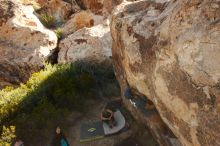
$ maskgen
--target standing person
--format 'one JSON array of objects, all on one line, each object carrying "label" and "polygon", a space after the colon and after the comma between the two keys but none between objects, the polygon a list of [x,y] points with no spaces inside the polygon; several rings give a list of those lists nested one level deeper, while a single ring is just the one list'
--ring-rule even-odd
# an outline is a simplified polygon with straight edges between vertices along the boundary
[{"label": "standing person", "polygon": [[55,135],[52,142],[51,146],[69,146],[69,144],[65,136],[61,131],[61,130],[59,126],[57,126]]}]

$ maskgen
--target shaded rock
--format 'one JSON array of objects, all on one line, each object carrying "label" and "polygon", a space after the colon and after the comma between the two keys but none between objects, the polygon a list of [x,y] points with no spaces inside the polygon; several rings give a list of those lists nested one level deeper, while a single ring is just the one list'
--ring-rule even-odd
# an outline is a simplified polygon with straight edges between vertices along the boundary
[{"label": "shaded rock", "polygon": [[[113,61],[117,77],[120,82],[123,91],[129,86],[138,93],[144,95],[153,102],[163,121],[172,131],[184,146],[216,146],[220,145],[220,126],[220,117],[218,116],[220,112],[220,90],[219,86],[220,76],[220,32],[218,31],[220,27],[220,4],[218,0],[209,1],[207,0],[197,0],[193,1],[181,0],[163,0],[153,1],[143,0],[134,2],[126,2],[117,7],[113,13],[111,27],[111,31],[113,39]],[[143,120],[143,118],[132,106],[126,99],[124,99],[127,106],[136,117]],[[156,137],[163,137],[164,135],[153,129]],[[151,128],[148,121],[147,125]],[[159,144],[163,145],[162,140]]]},{"label": "shaded rock", "polygon": [[84,28],[77,31],[61,41],[59,46],[60,50],[58,60],[59,64],[60,63],[74,62],[75,61],[84,59],[94,61],[101,62],[107,59],[111,56],[111,39],[110,30],[108,25],[100,25],[102,24],[89,28]]},{"label": "shaded rock", "polygon": [[54,32],[46,29],[44,27],[33,13],[33,6],[25,6],[19,3],[12,1],[5,0],[1,0],[0,3],[0,65],[1,63],[0,72],[0,89],[5,85],[14,84],[18,84],[22,81],[24,81],[29,77],[30,73],[38,69],[42,66],[44,61],[51,52],[57,45],[57,38]]}]

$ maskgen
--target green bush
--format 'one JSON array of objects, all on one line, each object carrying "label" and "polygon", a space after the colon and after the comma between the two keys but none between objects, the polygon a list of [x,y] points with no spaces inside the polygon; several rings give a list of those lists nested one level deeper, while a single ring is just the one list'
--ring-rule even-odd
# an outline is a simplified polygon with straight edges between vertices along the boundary
[{"label": "green bush", "polygon": [[57,22],[56,21],[56,20],[53,15],[47,12],[40,14],[40,17],[39,18],[42,23],[45,27],[50,28],[55,27]]},{"label": "green bush", "polygon": [[[17,88],[8,87],[0,91],[0,125],[16,125],[16,135],[25,135],[25,139],[30,139],[35,136],[38,137],[39,133],[41,133],[43,139],[48,139],[46,132],[48,128],[62,122],[65,122],[68,115],[72,111],[79,111],[81,112],[86,110],[86,101],[92,99],[97,99],[101,96],[116,96],[120,95],[120,91],[119,86],[115,78],[112,65],[93,64],[83,61],[79,61],[71,64],[55,64],[57,65],[46,64],[44,69],[36,73],[34,73],[26,83],[21,85]],[[24,134],[29,132],[33,134],[29,135]]]},{"label": "green bush", "polygon": [[57,38],[60,39],[64,36],[63,35],[61,28],[57,28],[55,31]]},{"label": "green bush", "polygon": [[0,139],[0,145],[3,146],[11,146],[12,142],[16,136],[15,133],[15,126],[7,126],[9,127],[4,126],[3,125],[2,130],[1,134],[2,132]]}]

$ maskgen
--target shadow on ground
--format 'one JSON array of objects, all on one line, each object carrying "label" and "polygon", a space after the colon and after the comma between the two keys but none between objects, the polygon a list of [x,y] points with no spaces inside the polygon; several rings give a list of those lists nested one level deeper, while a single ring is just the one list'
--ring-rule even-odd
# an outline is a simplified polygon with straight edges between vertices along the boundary
[{"label": "shadow on ground", "polygon": [[0,122],[1,125],[14,125],[16,128],[16,134],[19,139],[22,139],[27,146],[48,146],[48,141],[53,137],[55,126],[60,125],[66,132],[73,123],[68,119],[73,112],[77,112],[83,114],[90,110],[89,100],[101,101],[103,97],[107,97],[118,96],[120,93],[120,89],[115,77],[112,65],[110,63],[94,64],[84,61],[80,61],[73,64],[57,65],[52,66],[48,65],[41,71],[32,75],[28,82],[15,89],[11,88],[1,91],[0,96],[1,103],[0,108],[1,113]]}]

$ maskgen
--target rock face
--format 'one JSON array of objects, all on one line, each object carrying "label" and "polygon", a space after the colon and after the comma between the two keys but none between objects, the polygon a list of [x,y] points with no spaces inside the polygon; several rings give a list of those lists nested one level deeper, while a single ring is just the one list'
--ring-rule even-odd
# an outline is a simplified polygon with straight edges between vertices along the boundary
[{"label": "rock face", "polygon": [[42,66],[44,61],[50,53],[57,45],[57,38],[54,32],[46,29],[43,26],[35,15],[33,15],[33,10],[32,6],[24,6],[19,3],[12,1],[4,0],[0,0],[0,88],[6,85],[14,84],[18,84],[19,82],[24,81],[29,77],[30,73],[38,69]]},{"label": "rock face", "polygon": [[90,28],[85,28],[81,29],[70,35],[66,38],[60,42],[59,48],[60,48],[58,60],[59,63],[63,63],[72,62],[79,60],[86,59],[93,61],[100,62],[104,61],[110,57],[111,55],[111,38],[109,26],[100,24]]},{"label": "rock face", "polygon": [[[211,1],[207,0],[195,0],[191,1],[185,0],[160,0],[154,1],[143,0],[134,2],[126,2],[117,7],[113,13],[111,27],[111,31],[113,39],[113,60],[116,73],[123,92],[128,85],[134,91],[145,96],[152,101],[163,121],[172,131],[184,146],[219,146],[220,144],[220,55],[220,2],[216,0]],[[137,114],[131,104],[124,98],[126,104],[133,114]],[[158,133],[155,129],[154,132],[157,138],[163,136]],[[138,118],[143,119],[140,115]]]}]

